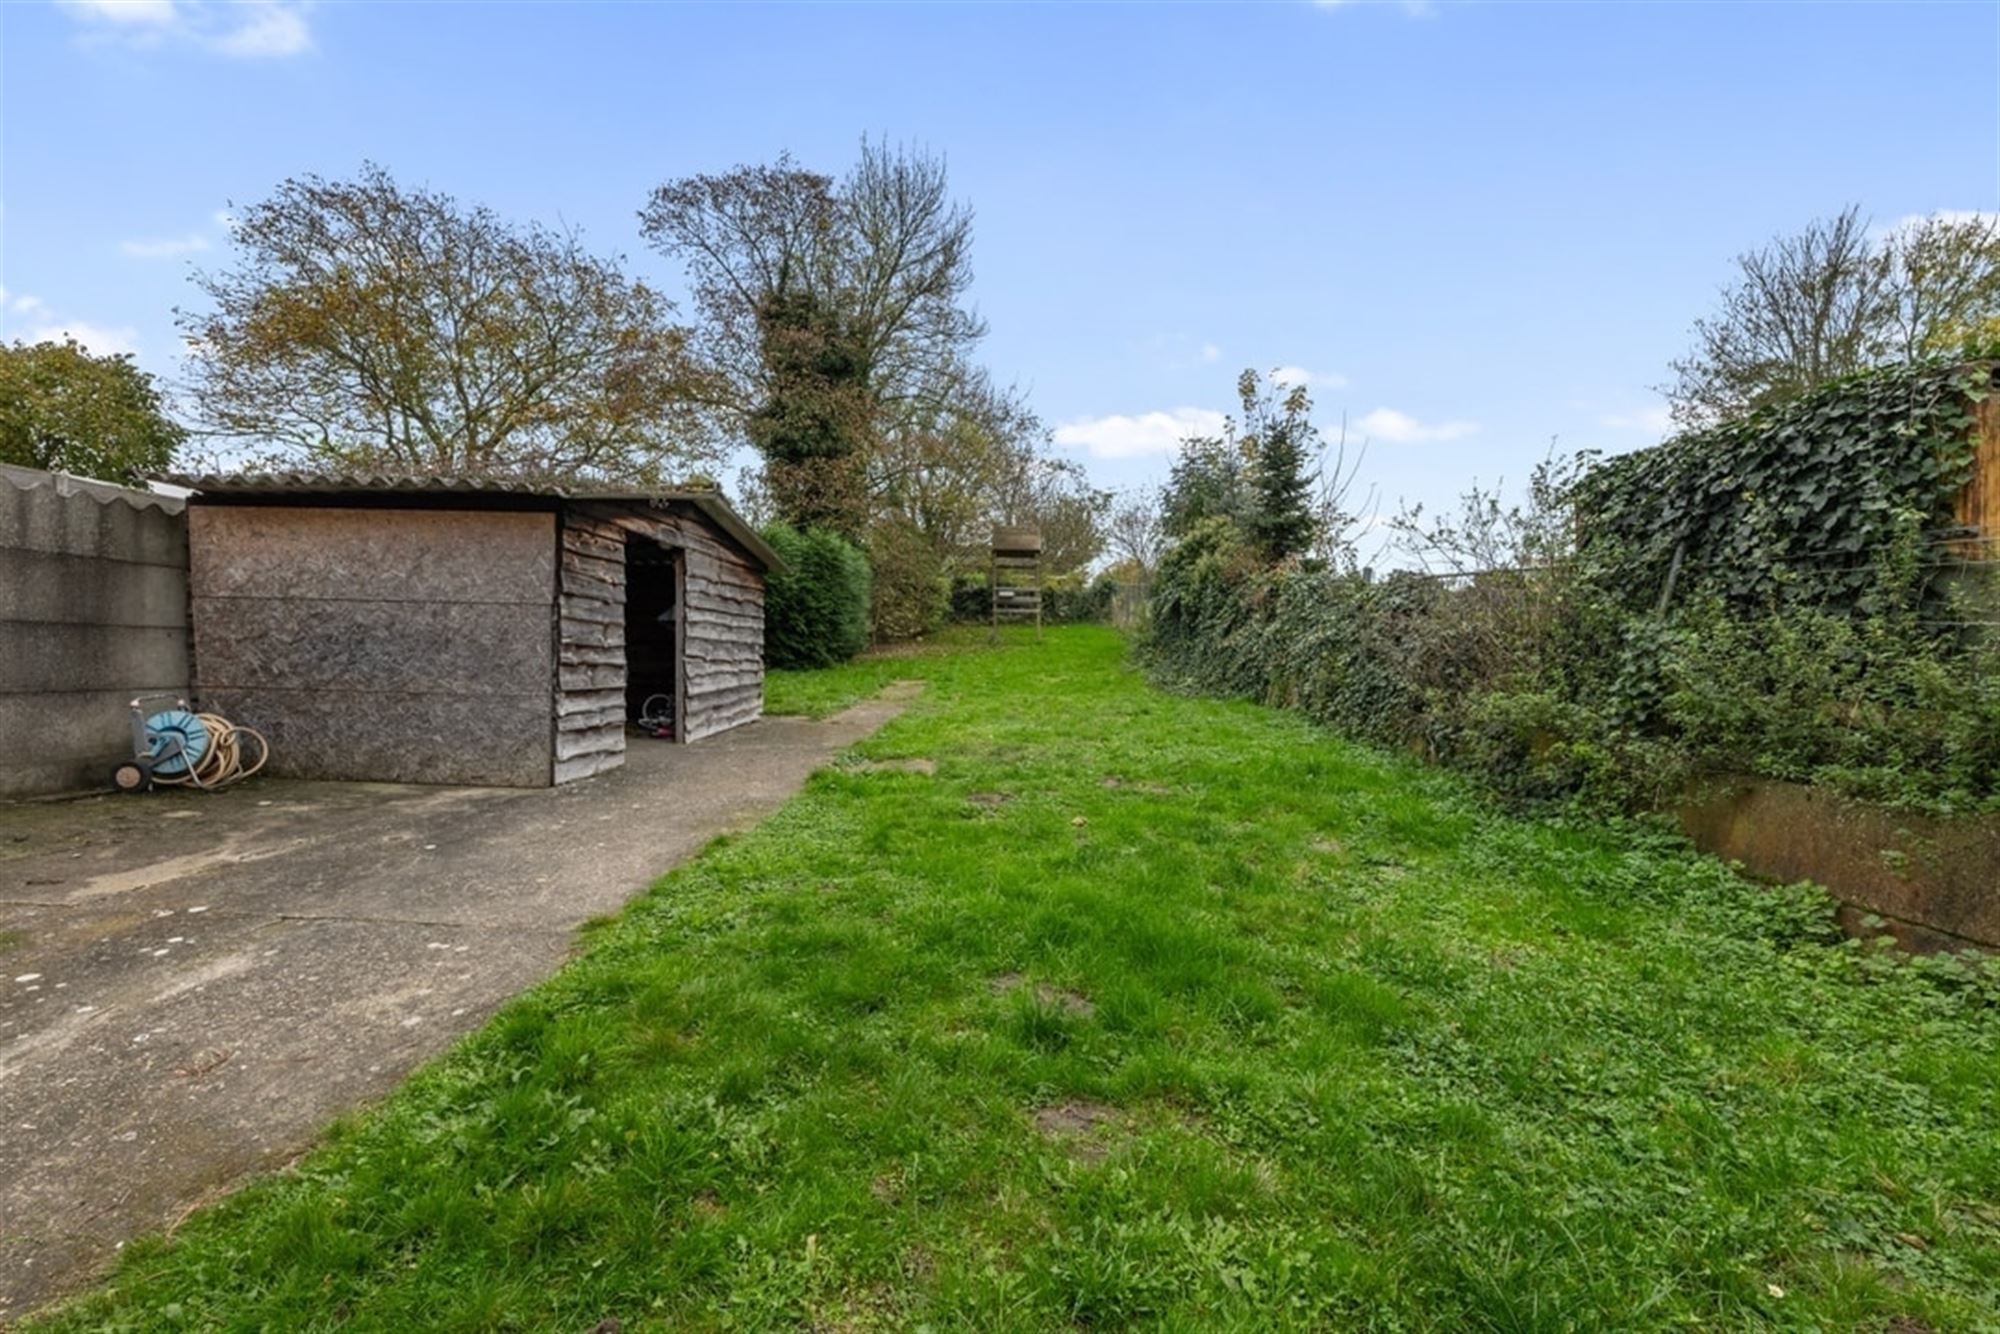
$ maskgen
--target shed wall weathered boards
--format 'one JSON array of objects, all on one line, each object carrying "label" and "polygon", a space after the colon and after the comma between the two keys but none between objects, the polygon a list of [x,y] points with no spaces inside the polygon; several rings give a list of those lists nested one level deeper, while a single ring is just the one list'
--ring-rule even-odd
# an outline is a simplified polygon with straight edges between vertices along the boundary
[{"label": "shed wall weathered boards", "polygon": [[681,687],[676,711],[683,740],[697,740],[759,717],[763,701],[763,566],[689,507],[647,505],[630,502],[577,502],[564,510],[559,641],[561,646],[555,779],[558,783],[614,767],[623,760],[626,669],[624,638],[628,538],[636,534],[682,554],[683,568],[680,603]]},{"label": "shed wall weathered boards", "polygon": [[190,478],[195,692],[201,705],[263,730],[272,740],[271,773],[297,777],[535,786],[583,778],[622,765],[638,695],[668,695],[674,742],[696,741],[761,714],[764,578],[777,556],[713,493],[578,492],[448,479],[342,479],[283,477]]}]

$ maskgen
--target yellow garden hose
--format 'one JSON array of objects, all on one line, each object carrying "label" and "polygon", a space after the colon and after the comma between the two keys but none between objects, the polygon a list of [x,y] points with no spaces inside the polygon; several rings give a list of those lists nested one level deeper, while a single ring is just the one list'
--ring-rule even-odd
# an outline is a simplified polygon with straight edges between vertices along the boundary
[{"label": "yellow garden hose", "polygon": [[[209,744],[192,766],[178,774],[153,773],[152,782],[161,785],[185,785],[207,790],[220,788],[254,775],[264,766],[269,757],[269,746],[265,737],[254,729],[234,724],[220,714],[200,713],[195,715],[208,730]],[[246,753],[252,757],[246,764]]]}]

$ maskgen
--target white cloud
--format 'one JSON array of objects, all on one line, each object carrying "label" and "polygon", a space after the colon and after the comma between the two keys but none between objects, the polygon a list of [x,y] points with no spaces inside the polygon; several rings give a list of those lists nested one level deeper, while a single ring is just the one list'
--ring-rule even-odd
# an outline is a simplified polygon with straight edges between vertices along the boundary
[{"label": "white cloud", "polygon": [[121,252],[129,257],[141,259],[175,258],[207,250],[210,242],[199,233],[191,233],[183,237],[154,240],[130,240],[119,243]]},{"label": "white cloud", "polygon": [[84,25],[94,40],[118,40],[127,45],[153,47],[168,38],[226,56],[245,58],[289,57],[310,49],[312,42],[306,16],[312,0],[61,0],[63,8]]},{"label": "white cloud", "polygon": [[215,40],[216,49],[230,55],[253,58],[290,56],[303,52],[311,47],[311,36],[301,7],[274,0],[247,0],[238,10],[245,16],[241,22]]},{"label": "white cloud", "polygon": [[62,6],[92,20],[131,27],[171,25],[177,18],[175,0],[61,0]]},{"label": "white cloud", "polygon": [[1354,423],[1357,432],[1365,437],[1396,443],[1417,443],[1453,440],[1473,434],[1479,429],[1477,423],[1461,420],[1452,420],[1428,424],[1395,409],[1382,407],[1369,412]]},{"label": "white cloud", "polygon": [[1207,363],[1213,363],[1218,361],[1222,355],[1222,351],[1218,345],[1211,342],[1202,343],[1199,352],[1200,361]]},{"label": "white cloud", "polygon": [[1673,426],[1669,408],[1664,404],[1655,404],[1629,412],[1605,414],[1599,418],[1600,425],[1610,429],[1639,431],[1658,437],[1663,437],[1671,431]]},{"label": "white cloud", "polygon": [[48,323],[30,330],[26,337],[29,343],[54,342],[73,339],[89,351],[98,355],[131,354],[137,352],[137,333],[129,326],[113,328],[100,327],[84,321],[71,320]]},{"label": "white cloud", "polygon": [[1098,459],[1129,459],[1174,452],[1184,437],[1221,435],[1226,423],[1225,413],[1191,406],[1132,415],[1115,414],[1101,417],[1077,419],[1059,426],[1052,437],[1059,446],[1083,450]]},{"label": "white cloud", "polygon": [[1270,379],[1275,383],[1286,388],[1299,387],[1334,389],[1345,387],[1348,382],[1345,376],[1337,373],[1310,371],[1300,366],[1279,366],[1270,373]]},{"label": "white cloud", "polygon": [[136,330],[128,326],[112,328],[77,320],[63,320],[52,315],[46,303],[35,295],[0,288],[0,316],[24,317],[36,321],[23,331],[20,319],[0,319],[0,340],[36,343],[72,338],[90,350],[99,354],[136,353],[138,340]]}]

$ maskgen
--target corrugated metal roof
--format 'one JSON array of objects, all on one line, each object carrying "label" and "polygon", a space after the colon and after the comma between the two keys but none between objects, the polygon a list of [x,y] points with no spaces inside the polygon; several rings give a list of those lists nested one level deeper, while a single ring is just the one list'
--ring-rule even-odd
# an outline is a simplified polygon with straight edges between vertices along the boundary
[{"label": "corrugated metal roof", "polygon": [[168,475],[164,480],[210,494],[236,494],[281,492],[317,494],[371,492],[396,493],[499,493],[565,499],[683,499],[696,494],[720,495],[711,488],[648,488],[595,483],[577,484],[517,477],[349,472],[274,471]]},{"label": "corrugated metal roof", "polygon": [[408,494],[423,495],[506,495],[562,501],[622,501],[648,503],[682,503],[695,506],[770,571],[784,571],[786,565],[776,551],[739,515],[718,490],[711,488],[642,488],[610,484],[570,483],[496,476],[281,471],[169,475],[161,480],[191,489],[198,496],[356,496]]}]

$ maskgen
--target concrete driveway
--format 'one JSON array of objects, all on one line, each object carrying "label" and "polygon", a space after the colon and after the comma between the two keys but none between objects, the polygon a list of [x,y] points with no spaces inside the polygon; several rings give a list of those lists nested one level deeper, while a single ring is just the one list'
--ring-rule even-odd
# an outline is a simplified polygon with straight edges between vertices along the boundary
[{"label": "concrete driveway", "polygon": [[771,718],[687,747],[634,741],[624,769],[563,788],[531,791],[258,781],[215,795],[167,793],[0,806],[0,1326],[92,1276],[128,1237],[166,1226],[255,1171],[289,1162],[337,1115],[393,1088],[400,1078],[562,963],[580,922],[613,910],[717,834],[750,825],[794,793],[813,770],[896,714],[915,686],[904,686],[823,722]]}]

